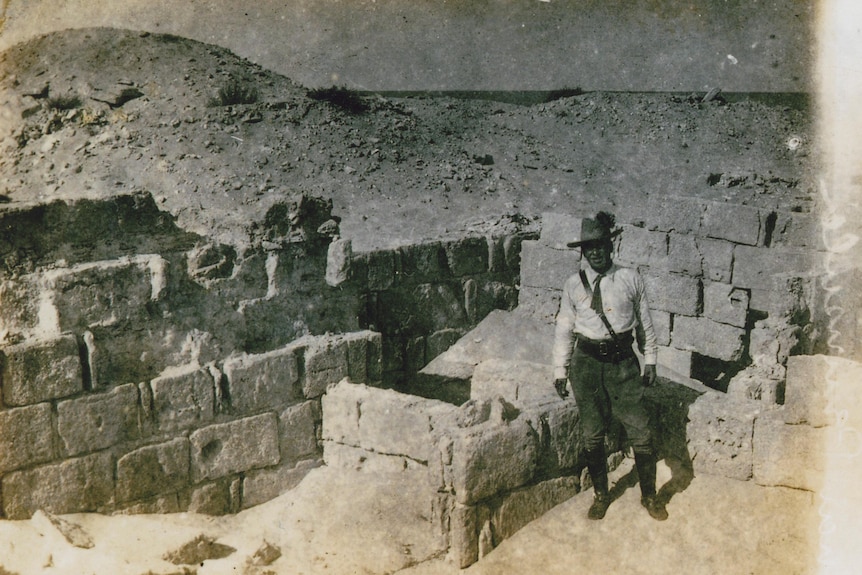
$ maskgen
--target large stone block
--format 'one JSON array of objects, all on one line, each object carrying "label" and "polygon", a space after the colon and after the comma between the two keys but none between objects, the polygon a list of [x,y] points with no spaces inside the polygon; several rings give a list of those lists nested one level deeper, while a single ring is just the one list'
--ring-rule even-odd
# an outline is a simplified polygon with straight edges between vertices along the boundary
[{"label": "large stone block", "polygon": [[2,478],[2,490],[3,508],[6,518],[15,520],[29,518],[37,510],[41,509],[57,515],[72,513],[98,511],[109,504],[114,494],[113,469],[113,461],[110,453],[102,452],[75,459],[69,459],[57,464],[47,465],[29,470],[12,472]]},{"label": "large stone block", "polygon": [[324,441],[323,456],[324,462],[328,467],[375,473],[400,473],[406,471],[416,471],[427,472],[428,468],[425,464],[407,456],[379,453],[362,448],[328,441]]},{"label": "large stone block", "polygon": [[190,447],[189,440],[183,436],[164,443],[142,447],[123,456],[117,461],[117,477],[116,494],[118,502],[127,502],[145,499],[178,491],[188,486],[190,465],[189,461]]},{"label": "large stone block", "polygon": [[658,346],[657,364],[660,370],[664,368],[687,378],[691,376],[692,362],[692,352],[664,346]]},{"label": "large stone block", "polygon": [[336,336],[309,339],[304,356],[304,369],[305,373],[302,386],[304,397],[309,398],[316,398],[326,392],[328,386],[333,385],[349,375],[348,356],[349,347],[348,341],[343,338]]},{"label": "large stone block", "polygon": [[456,498],[459,503],[470,504],[503,492],[510,491],[525,484],[532,479],[536,471],[538,451],[537,436],[524,417],[501,425],[486,424],[469,429],[454,439],[452,466],[452,475]]},{"label": "large stone block", "polygon": [[0,329],[9,334],[22,333],[33,333],[39,325],[40,321],[39,315],[42,305],[42,299],[39,295],[40,289],[37,274],[32,274],[21,278],[0,281]]},{"label": "large stone block", "polygon": [[[233,493],[234,489],[232,489],[233,483],[229,478],[198,486],[191,491],[188,512],[215,516],[224,515],[233,512],[235,508],[239,508],[239,501],[234,502]],[[238,483],[236,489],[238,492],[240,487]]]},{"label": "large stone block", "polygon": [[579,477],[572,476],[551,479],[526,488],[520,489],[505,495],[497,507],[492,509],[491,518],[495,541],[499,542],[510,537],[527,524],[577,494],[580,490],[580,484]]},{"label": "large stone block", "polygon": [[519,293],[518,310],[523,313],[545,323],[553,324],[559,310],[562,291],[557,289],[533,288],[526,286],[521,286]]},{"label": "large stone block", "polygon": [[340,336],[346,341],[348,348],[347,352],[348,376],[353,383],[368,383],[380,380],[380,371],[382,335],[374,331],[364,330],[344,334]]},{"label": "large stone block", "polygon": [[426,360],[429,361],[445,352],[461,338],[464,334],[464,330],[452,329],[443,329],[429,335],[426,339]]},{"label": "large stone block", "polygon": [[714,321],[738,327],[746,327],[748,313],[749,295],[747,291],[725,283],[709,282],[704,285],[704,307],[703,312],[704,316]]},{"label": "large stone block", "polygon": [[695,474],[702,473],[727,477],[742,480],[751,479],[753,472],[753,447],[754,421],[767,406],[758,401],[735,398],[715,393],[708,393],[699,397],[689,408],[689,422],[686,428],[689,444],[689,451],[694,467]]},{"label": "large stone block", "polygon": [[640,227],[630,226],[624,226],[622,235],[620,237],[619,249],[617,259],[621,262],[632,266],[643,265],[653,266],[663,264],[667,261],[668,253],[668,234],[662,232],[650,231]]},{"label": "large stone block", "polygon": [[713,238],[727,240],[735,243],[755,246],[764,239],[764,218],[759,209],[753,207],[726,203],[708,202],[701,223],[700,234]]},{"label": "large stone block", "polygon": [[2,377],[3,401],[10,406],[20,406],[38,403],[42,401],[70,396],[83,390],[82,370],[77,342],[73,336],[62,336],[55,339],[23,343],[0,349],[0,363],[2,363]]},{"label": "large stone block", "polygon": [[648,199],[646,209],[642,210],[646,218],[645,223],[647,229],[668,232],[675,232],[683,234],[697,232],[700,228],[700,222],[706,207],[704,202],[696,198],[657,194],[651,194]]},{"label": "large stone block", "polygon": [[646,287],[647,297],[650,308],[677,314],[692,316],[697,315],[701,306],[701,290],[700,279],[676,274],[667,274],[659,275],[651,273],[644,273],[643,277]]},{"label": "large stone block", "polygon": [[698,317],[675,316],[671,338],[672,346],[678,349],[697,352],[702,355],[726,361],[737,361],[743,356],[744,348],[745,329],[734,326],[718,323],[706,318]]},{"label": "large stone block", "polygon": [[698,239],[695,235],[670,233],[668,235],[667,258],[656,263],[654,267],[672,272],[698,277],[702,277],[704,265],[704,258],[698,246]]},{"label": "large stone block", "polygon": [[790,356],[787,362],[785,400],[785,422],[793,424],[804,423],[817,427],[840,424],[851,429],[862,429],[862,364],[843,358],[820,355],[813,356]]},{"label": "large stone block", "polygon": [[378,291],[388,289],[394,284],[396,275],[396,252],[385,250],[370,252],[360,255],[359,262],[360,267],[364,267],[366,271],[366,286],[369,291]]},{"label": "large stone block", "polygon": [[161,376],[151,381],[153,408],[157,426],[162,432],[186,429],[199,426],[211,420],[215,412],[215,383],[212,373],[207,369],[191,365],[176,370]]},{"label": "large stone block", "polygon": [[454,564],[463,569],[479,560],[479,532],[481,528],[477,506],[455,503],[449,513],[450,530],[449,535],[449,555]]},{"label": "large stone block", "polygon": [[546,212],[541,214],[541,231],[539,240],[541,244],[556,250],[568,250],[567,243],[575,241],[580,235],[582,217],[568,214],[559,214],[550,212]]},{"label": "large stone block", "polygon": [[555,402],[558,397],[551,383],[553,379],[553,366],[523,361],[511,361],[500,359],[489,359],[479,363],[473,373],[471,384],[471,399],[492,399],[499,396],[510,402],[522,405],[528,405]]},{"label": "large stone block", "polygon": [[542,447],[539,456],[539,471],[546,477],[552,476],[571,471],[578,466],[581,443],[580,418],[578,408],[572,397],[567,400],[562,401],[558,399],[553,403],[528,411],[534,426],[539,431],[539,442]]},{"label": "large stone block", "polygon": [[26,466],[51,460],[53,453],[53,439],[51,407],[49,403],[41,403],[35,405],[0,411],[0,474]]},{"label": "large stone block", "polygon": [[279,414],[279,440],[282,463],[291,463],[318,453],[319,449],[317,438],[317,424],[321,419],[319,403],[315,401],[307,401],[301,404],[289,407]]},{"label": "large stone block", "polygon": [[489,268],[489,247],[485,237],[468,237],[447,242],[443,245],[450,272],[456,277],[486,273]]},{"label": "large stone block", "polygon": [[827,430],[823,428],[819,429],[804,425],[788,425],[784,423],[784,416],[779,410],[759,416],[755,423],[754,428],[753,451],[754,455],[753,476],[755,482],[761,485],[772,486],[781,486],[818,492],[823,483],[823,478],[826,467],[826,454],[829,450],[827,443]]},{"label": "large stone block", "polygon": [[261,354],[247,355],[231,358],[225,361],[222,369],[227,378],[228,390],[231,407],[236,413],[245,414],[270,408],[274,406],[294,402],[302,396],[299,387],[299,374],[296,351],[292,345],[287,347]]},{"label": "large stone block", "polygon": [[51,292],[51,300],[56,310],[60,332],[77,331],[96,325],[104,326],[131,321],[145,317],[147,302],[158,299],[165,286],[165,261],[159,256],[153,255],[84,264],[67,269],[53,270],[46,275],[46,286]]},{"label": "large stone block", "polygon": [[329,244],[327,255],[327,262],[325,276],[326,283],[333,288],[347,281],[350,277],[350,267],[352,259],[352,242],[348,239],[336,239]]},{"label": "large stone block", "polygon": [[736,287],[771,290],[775,287],[774,278],[781,275],[785,276],[794,275],[804,277],[820,273],[823,266],[823,258],[812,250],[801,248],[770,248],[739,245],[734,248],[734,260],[732,282]]},{"label": "large stone block", "polygon": [[359,418],[359,435],[357,445],[378,453],[400,455],[422,462],[429,462],[436,450],[432,434],[436,419],[449,412],[453,406],[439,401],[400,393],[390,390],[367,388],[367,394],[361,403],[361,414]]},{"label": "large stone block", "polygon": [[460,290],[459,286],[446,284],[421,284],[412,290],[408,309],[400,310],[414,316],[412,320],[417,331],[428,333],[448,328],[459,328],[466,327],[468,323],[467,313],[464,306],[465,299]]},{"label": "large stone block", "polygon": [[359,444],[359,426],[360,406],[368,394],[366,386],[343,381],[331,388],[321,397],[322,411],[322,439],[340,443]]},{"label": "large stone block", "polygon": [[246,509],[267,502],[294,488],[315,468],[323,464],[323,460],[317,459],[299,461],[295,467],[281,466],[271,469],[261,469],[244,474],[242,485],[242,497],[241,508]]},{"label": "large stone block", "polygon": [[116,328],[93,328],[85,337],[93,387],[106,387],[120,384],[147,381],[157,377],[169,368],[194,363],[205,364],[225,356],[220,343],[211,334],[194,329],[187,331],[168,325],[144,325],[121,331]]},{"label": "large stone block", "polygon": [[704,277],[710,280],[715,281],[729,283],[732,277],[734,244],[728,241],[697,237],[696,239],[697,247],[702,259],[702,268]]},{"label": "large stone block", "polygon": [[145,501],[141,501],[132,503],[120,503],[117,510],[115,510],[115,514],[131,515],[138,514],[165,514],[178,513],[183,510],[180,506],[179,497],[178,493],[171,493],[166,495],[153,497]]},{"label": "large stone block", "polygon": [[106,448],[127,441],[139,438],[141,434],[138,406],[139,402],[138,387],[134,384],[127,384],[105,392],[60,402],[57,406],[58,422],[57,429],[66,454],[73,456]]},{"label": "large stone block", "polygon": [[527,240],[522,242],[521,261],[521,286],[549,289],[561,289],[568,278],[579,271],[581,257],[580,250],[571,249],[563,250],[552,249],[541,245],[539,241]]},{"label": "large stone block", "polygon": [[806,247],[821,250],[825,249],[823,232],[821,224],[821,218],[818,214],[778,211],[771,239],[771,246]]},{"label": "large stone block", "polygon": [[276,414],[267,413],[222,424],[213,425],[198,430],[190,434],[192,470],[192,478],[195,483],[277,464],[280,459],[278,443],[278,427]]},{"label": "large stone block", "polygon": [[450,276],[447,258],[441,242],[429,242],[402,246],[398,248],[400,267],[398,275],[399,281],[422,283],[437,281]]}]

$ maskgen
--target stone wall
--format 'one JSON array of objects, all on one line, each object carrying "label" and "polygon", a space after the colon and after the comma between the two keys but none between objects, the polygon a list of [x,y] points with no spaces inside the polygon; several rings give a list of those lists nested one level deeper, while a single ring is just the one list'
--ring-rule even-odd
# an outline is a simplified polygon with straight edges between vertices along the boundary
[{"label": "stone wall", "polygon": [[296,205],[277,205],[263,222],[251,224],[248,238],[236,247],[185,232],[144,193],[98,201],[57,202],[7,210],[0,214],[0,418],[0,487],[3,517],[24,519],[40,508],[56,513],[89,511],[168,512],[187,510],[221,514],[266,501],[294,485],[312,467],[322,462],[319,444],[320,399],[329,385],[342,379],[373,384],[418,369],[494,308],[515,306],[519,229],[352,255],[349,240],[339,239],[329,203],[305,198],[315,221],[292,222]]},{"label": "stone wall", "polygon": [[781,486],[819,492],[823,485],[827,465],[856,455],[859,451],[858,430],[862,422],[858,417],[862,410],[862,389],[858,386],[862,373],[862,365],[851,360],[821,355],[791,356],[787,362],[786,401],[780,406],[744,397],[719,394],[708,394],[700,397],[690,408],[687,430],[695,472],[724,476],[768,486]]},{"label": "stone wall", "polygon": [[[786,361],[791,354],[815,353],[826,348],[827,318],[824,308],[825,252],[819,238],[817,215],[734,203],[709,201],[691,197],[663,197],[649,200],[641,209],[621,210],[617,222],[623,230],[615,245],[615,261],[638,269],[644,278],[659,345],[659,365],[678,375],[693,378],[722,391],[734,386],[739,394],[781,402]],[[564,247],[579,233],[581,217],[591,217],[595,214],[566,215],[547,213],[542,216],[541,238],[523,243],[519,307],[553,323],[563,283],[580,266],[580,252]]]}]

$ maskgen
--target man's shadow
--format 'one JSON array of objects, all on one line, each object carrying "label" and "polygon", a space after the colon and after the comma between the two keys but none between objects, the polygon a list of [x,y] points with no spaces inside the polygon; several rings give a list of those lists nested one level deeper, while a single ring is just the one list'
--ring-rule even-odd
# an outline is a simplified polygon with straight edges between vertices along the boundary
[{"label": "man's shadow", "polygon": [[[660,377],[653,386],[646,390],[645,397],[651,417],[651,424],[654,433],[657,461],[664,461],[671,471],[671,479],[658,487],[657,496],[662,505],[667,505],[675,495],[685,490],[694,478],[693,465],[688,448],[687,427],[689,406],[700,396],[701,392]],[[636,468],[632,467],[630,471],[618,479],[609,491],[611,501],[618,499],[628,489],[638,487],[639,480]],[[627,450],[624,433],[619,425],[622,435],[617,443]]]}]

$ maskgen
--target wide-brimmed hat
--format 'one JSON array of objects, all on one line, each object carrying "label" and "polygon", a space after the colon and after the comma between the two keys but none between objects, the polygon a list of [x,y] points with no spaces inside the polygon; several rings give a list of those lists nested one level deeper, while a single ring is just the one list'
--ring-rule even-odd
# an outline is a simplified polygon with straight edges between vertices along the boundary
[{"label": "wide-brimmed hat", "polygon": [[600,212],[595,219],[589,218],[583,218],[581,224],[581,232],[578,240],[567,243],[567,247],[572,248],[581,247],[583,244],[600,240],[610,239],[621,233],[621,229],[613,230],[614,220],[614,216],[605,212]]}]

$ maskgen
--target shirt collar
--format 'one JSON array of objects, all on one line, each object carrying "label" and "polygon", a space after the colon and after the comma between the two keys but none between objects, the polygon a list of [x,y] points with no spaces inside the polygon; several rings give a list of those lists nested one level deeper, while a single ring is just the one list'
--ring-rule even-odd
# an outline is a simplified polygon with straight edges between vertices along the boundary
[{"label": "shirt collar", "polygon": [[[595,283],[596,278],[598,277],[598,273],[592,269],[592,268],[587,262],[583,267],[591,286]],[[603,275],[606,276],[611,276],[618,268],[615,262],[612,262],[610,267],[608,269]]]}]

